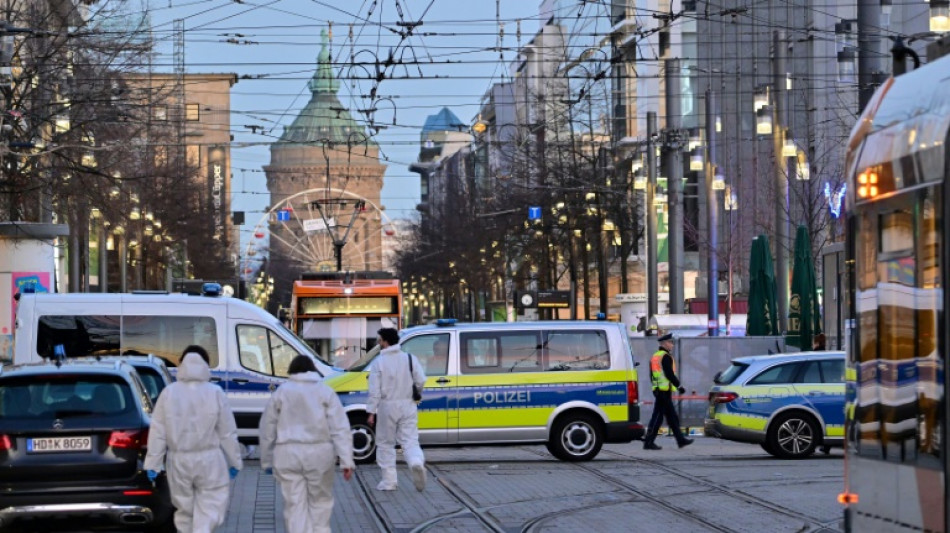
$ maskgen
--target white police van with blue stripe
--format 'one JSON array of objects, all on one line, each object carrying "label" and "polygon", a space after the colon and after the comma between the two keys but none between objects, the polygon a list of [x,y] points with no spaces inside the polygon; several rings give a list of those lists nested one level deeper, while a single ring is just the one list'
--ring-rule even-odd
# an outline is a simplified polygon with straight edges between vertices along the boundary
[{"label": "white police van with blue stripe", "polygon": [[328,376],[342,371],[323,361],[301,340],[272,315],[261,308],[239,299],[221,296],[220,285],[208,283],[202,296],[148,291],[140,293],[88,293],[36,294],[26,291],[18,297],[14,337],[14,364],[37,362],[52,357],[55,346],[62,345],[68,357],[153,354],[163,359],[174,371],[186,346],[199,344],[208,351],[211,360],[212,380],[225,390],[236,419],[240,438],[247,442],[256,440],[259,420],[271,392],[286,379],[289,363],[297,355],[306,354],[314,359],[319,373]]}]

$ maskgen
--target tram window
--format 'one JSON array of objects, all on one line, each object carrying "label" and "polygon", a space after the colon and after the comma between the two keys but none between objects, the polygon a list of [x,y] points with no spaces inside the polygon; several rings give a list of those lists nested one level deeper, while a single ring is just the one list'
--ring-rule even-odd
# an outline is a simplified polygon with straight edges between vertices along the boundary
[{"label": "tram window", "polygon": [[859,233],[867,238],[858,239],[855,244],[856,246],[856,254],[859,259],[857,263],[861,266],[857,274],[856,282],[859,290],[864,291],[871,289],[877,284],[877,242],[876,217],[866,214],[861,217],[859,222],[860,228]]},{"label": "tram window", "polygon": [[942,211],[940,187],[927,190],[928,196],[922,200],[918,247],[919,271],[916,295],[917,350],[916,371],[917,381],[917,440],[920,466],[931,465],[935,456],[939,456],[940,447],[939,436],[940,428],[937,422],[941,412],[940,406],[944,403],[942,380],[940,375],[943,365],[944,354],[939,354],[938,333],[938,311],[941,307],[940,255],[942,251],[943,241],[940,231],[942,224],[939,216]]},{"label": "tram window", "polygon": [[912,252],[912,247],[914,242],[913,227],[913,216],[911,212],[907,210],[900,210],[880,216],[880,232],[879,251],[884,254],[891,254],[903,252]]}]

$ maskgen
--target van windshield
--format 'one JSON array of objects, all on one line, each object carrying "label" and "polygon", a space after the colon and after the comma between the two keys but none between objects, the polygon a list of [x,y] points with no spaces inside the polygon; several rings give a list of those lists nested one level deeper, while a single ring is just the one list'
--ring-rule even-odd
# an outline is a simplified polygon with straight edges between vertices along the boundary
[{"label": "van windshield", "polygon": [[373,360],[374,360],[381,350],[381,345],[375,345],[369,350],[358,360],[352,365],[345,369],[346,372],[360,372],[365,371]]},{"label": "van windshield", "polygon": [[298,341],[297,349],[303,349],[306,353],[306,354],[311,356],[316,360],[328,366],[334,366],[316,353],[309,344],[291,330],[285,326],[280,321],[276,321],[276,326],[280,331]]}]

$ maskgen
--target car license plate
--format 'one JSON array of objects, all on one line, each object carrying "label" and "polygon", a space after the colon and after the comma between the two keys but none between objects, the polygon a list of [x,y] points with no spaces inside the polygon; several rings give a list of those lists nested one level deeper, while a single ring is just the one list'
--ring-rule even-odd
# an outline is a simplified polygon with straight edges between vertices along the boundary
[{"label": "car license plate", "polygon": [[27,439],[27,453],[58,453],[73,452],[92,451],[92,446],[91,437],[87,436],[78,436],[74,437],[61,437],[33,438]]}]

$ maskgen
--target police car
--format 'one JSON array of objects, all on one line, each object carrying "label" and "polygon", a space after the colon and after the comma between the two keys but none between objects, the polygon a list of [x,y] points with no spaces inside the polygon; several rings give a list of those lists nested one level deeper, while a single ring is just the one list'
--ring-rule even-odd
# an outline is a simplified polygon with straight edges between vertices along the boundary
[{"label": "police car", "polygon": [[[569,321],[461,324],[446,319],[434,325],[411,328],[401,332],[401,349],[415,355],[425,366],[427,380],[419,410],[419,435],[422,446],[545,443],[553,455],[568,462],[594,459],[605,442],[629,442],[643,437],[644,429],[639,420],[637,373],[623,324],[591,321]],[[372,462],[377,448],[373,429],[366,421],[368,371],[374,363],[373,358],[351,367],[347,372],[327,378],[326,383],[338,392],[349,417],[354,439],[354,449],[357,462]]]},{"label": "police car", "polygon": [[765,451],[779,458],[802,458],[811,455],[819,446],[826,451],[829,447],[843,445],[845,410],[845,362],[844,351],[823,351],[735,358],[726,370],[718,374],[709,393],[709,406],[704,425],[705,435],[735,441],[760,444]]}]

